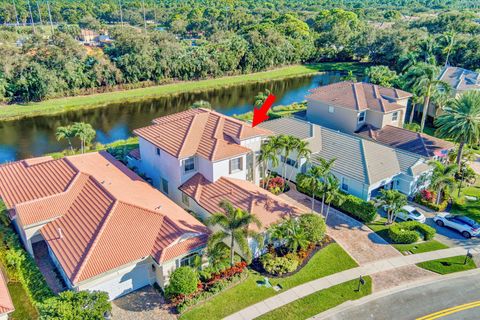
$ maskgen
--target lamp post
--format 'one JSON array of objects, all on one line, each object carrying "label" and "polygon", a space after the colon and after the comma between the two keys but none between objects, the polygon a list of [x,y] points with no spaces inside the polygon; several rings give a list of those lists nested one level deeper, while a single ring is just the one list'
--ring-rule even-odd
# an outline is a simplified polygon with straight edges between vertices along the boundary
[{"label": "lamp post", "polygon": [[360,275],[357,289],[354,291],[359,292],[361,287],[361,286],[365,285],[365,281],[363,277]]},{"label": "lamp post", "polygon": [[465,266],[466,264],[468,260],[468,259],[472,259],[473,257],[474,256],[470,253],[470,249],[468,249],[465,257],[464,264]]}]

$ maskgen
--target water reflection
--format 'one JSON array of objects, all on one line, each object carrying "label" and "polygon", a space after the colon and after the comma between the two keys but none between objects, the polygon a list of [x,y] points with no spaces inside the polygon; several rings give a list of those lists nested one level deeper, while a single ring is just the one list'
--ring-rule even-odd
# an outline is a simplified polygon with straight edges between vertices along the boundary
[{"label": "water reflection", "polygon": [[90,123],[97,131],[96,142],[107,143],[129,137],[133,129],[148,125],[153,118],[185,110],[196,101],[201,100],[209,101],[214,109],[227,115],[240,114],[251,110],[254,97],[258,92],[268,88],[277,98],[276,105],[284,105],[302,101],[310,89],[341,80],[339,73],[324,73],[314,76],[302,77],[256,84],[252,84],[222,89],[217,89],[199,93],[186,93],[147,101],[139,103],[116,103],[107,107],[88,110],[73,111],[53,116],[44,116],[0,123],[0,163],[40,155],[65,149],[68,144],[56,140],[55,131],[57,127],[66,125],[79,121]]}]

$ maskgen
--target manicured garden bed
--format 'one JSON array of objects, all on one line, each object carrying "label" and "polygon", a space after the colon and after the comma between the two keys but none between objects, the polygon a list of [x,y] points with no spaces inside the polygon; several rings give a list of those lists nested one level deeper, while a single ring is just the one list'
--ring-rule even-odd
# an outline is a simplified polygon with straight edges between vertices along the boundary
[{"label": "manicured garden bed", "polygon": [[350,300],[355,300],[365,296],[371,294],[372,290],[372,283],[370,277],[365,277],[365,285],[361,286],[359,291],[356,291],[358,287],[358,280],[353,280],[319,291],[274,310],[255,319],[268,320],[272,320],[276,319],[281,320],[290,319],[296,319],[301,320],[306,319]]},{"label": "manicured garden bed", "polygon": [[289,277],[278,279],[271,279],[270,282],[273,286],[280,284],[283,290],[278,293],[271,288],[257,285],[264,281],[264,277],[257,272],[251,270],[248,278],[243,282],[234,287],[224,291],[206,302],[196,307],[182,315],[180,319],[220,319],[224,317],[258,302],[275,295],[285,290],[307,282],[357,266],[356,262],[337,244],[333,243],[316,253],[305,266],[300,271]]},{"label": "manicured garden bed", "polygon": [[431,240],[425,241],[409,244],[395,244],[392,240],[389,235],[389,226],[385,225],[386,219],[384,218],[380,218],[375,221],[367,224],[367,226],[371,229],[386,241],[403,254],[407,254],[409,253],[413,254],[432,251],[444,249],[449,248],[446,245],[435,240]]},{"label": "manicured garden bed", "polygon": [[446,274],[463,271],[474,269],[477,267],[475,263],[472,259],[467,259],[465,264],[465,256],[461,255],[463,256],[458,256],[428,261],[417,264],[417,266],[430,271],[438,273],[443,275]]}]

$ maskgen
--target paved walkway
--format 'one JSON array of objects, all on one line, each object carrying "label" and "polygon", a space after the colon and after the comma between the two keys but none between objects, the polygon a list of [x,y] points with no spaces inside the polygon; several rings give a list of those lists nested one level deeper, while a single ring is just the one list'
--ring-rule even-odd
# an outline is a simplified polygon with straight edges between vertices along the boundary
[{"label": "paved walkway", "polygon": [[53,292],[57,294],[67,289],[65,284],[62,279],[58,273],[54,264],[49,254],[47,245],[44,241],[40,241],[35,243],[32,245],[34,253],[35,261],[44,277],[48,285],[52,290]]},{"label": "paved walkway", "polygon": [[[382,259],[402,256],[400,252],[387,243],[384,239],[379,236],[369,228],[360,222],[331,207],[327,222],[327,234],[334,238],[337,243],[353,258],[361,265]],[[295,204],[307,212],[311,212],[311,199],[307,196],[295,190],[294,184],[290,191],[279,196]],[[318,214],[321,209],[321,202],[316,200],[315,210]]]},{"label": "paved walkway", "polygon": [[[401,256],[375,261],[356,268],[349,269],[335,274],[311,281],[295,287],[237,312],[225,318],[229,320],[242,320],[253,319],[273,310],[318,291],[328,288],[347,281],[356,279],[362,276],[370,275],[416,264],[421,262],[466,254],[467,249],[460,247],[446,249],[405,256]],[[474,251],[480,253],[480,246],[474,249]]]}]

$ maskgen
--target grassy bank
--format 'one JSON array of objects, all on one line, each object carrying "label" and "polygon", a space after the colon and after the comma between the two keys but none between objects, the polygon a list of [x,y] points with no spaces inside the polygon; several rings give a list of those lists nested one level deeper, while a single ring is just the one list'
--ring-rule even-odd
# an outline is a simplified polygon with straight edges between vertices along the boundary
[{"label": "grassy bank", "polygon": [[318,63],[320,64],[300,65],[290,66],[268,71],[243,75],[226,77],[197,81],[181,82],[143,88],[122,91],[118,91],[82,96],[78,96],[54,99],[36,103],[21,104],[9,105],[0,107],[0,120],[13,120],[25,117],[54,114],[60,113],[71,110],[101,107],[112,103],[140,101],[165,96],[178,94],[188,92],[200,92],[215,89],[273,80],[278,80],[314,74],[321,71],[352,71],[355,73],[362,73],[366,65],[357,63]]},{"label": "grassy bank", "polygon": [[[266,288],[262,286],[258,286],[257,283],[263,281],[264,277],[253,271],[249,271],[250,274],[247,280],[240,284],[221,293],[210,300],[187,312],[181,316],[181,320],[190,319],[220,319],[258,302],[278,294],[271,288]],[[338,244],[334,243],[316,253],[310,261],[297,273],[289,277],[284,278],[270,279],[270,283],[274,286],[280,284],[284,290],[286,290],[304,283],[357,266],[355,262]]]},{"label": "grassy bank", "polygon": [[319,291],[274,310],[267,313],[257,318],[259,320],[275,320],[294,319],[303,320],[325,311],[350,300],[356,300],[372,293],[372,283],[370,277],[365,277],[365,285],[361,286],[359,291],[356,291],[358,287],[358,280],[353,280]]}]

